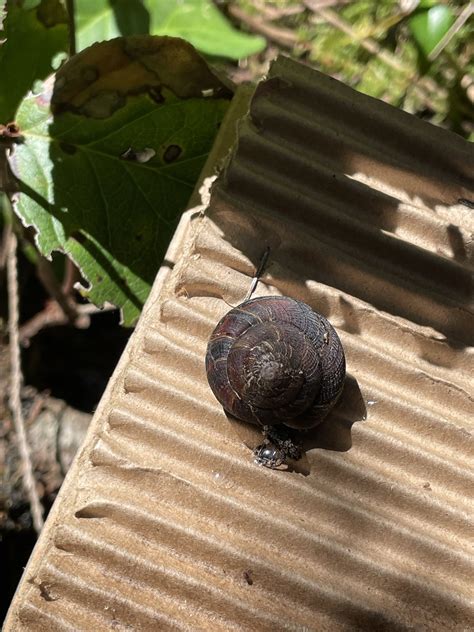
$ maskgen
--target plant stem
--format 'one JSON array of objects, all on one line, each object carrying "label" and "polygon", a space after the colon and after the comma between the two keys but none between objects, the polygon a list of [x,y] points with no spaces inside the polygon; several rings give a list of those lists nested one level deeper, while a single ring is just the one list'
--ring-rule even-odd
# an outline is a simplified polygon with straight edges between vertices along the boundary
[{"label": "plant stem", "polygon": [[[330,9],[323,9],[317,8],[317,4],[312,0],[305,0],[304,4],[315,13],[319,15],[330,24],[351,38],[353,41],[401,74],[406,76],[410,71],[392,54],[381,46],[378,42],[371,38],[361,38],[347,21],[341,18],[337,13]],[[430,93],[443,98],[447,98],[447,91],[443,89],[434,81],[428,77],[424,77],[414,76],[411,81],[411,87],[418,97],[434,111],[437,109],[431,97]]]},{"label": "plant stem", "polygon": [[264,21],[259,16],[251,16],[236,6],[230,5],[228,8],[230,15],[247,25],[254,31],[259,33],[269,39],[286,48],[292,48],[299,43],[298,37],[292,30],[275,26]]},{"label": "plant stem", "polygon": [[23,484],[29,499],[33,524],[36,532],[40,533],[44,523],[42,509],[36,486],[32,461],[26,433],[21,402],[21,390],[22,378],[20,358],[20,348],[18,322],[19,318],[19,307],[17,261],[17,239],[13,230],[9,236],[7,263],[8,297],[9,313],[9,341],[11,381],[9,402],[16,434],[22,466]]},{"label": "plant stem", "polygon": [[74,299],[69,295],[65,294],[54,272],[52,265],[48,260],[41,256],[39,256],[36,266],[38,277],[50,296],[58,303],[65,315],[68,321],[73,325],[78,315]]},{"label": "plant stem", "polygon": [[474,3],[470,2],[463,10],[451,27],[431,52],[428,57],[429,61],[434,61],[436,58],[449,43],[454,36],[462,27],[465,23],[474,13]]},{"label": "plant stem", "polygon": [[76,54],[76,39],[75,16],[75,11],[74,0],[66,0],[66,5],[68,17],[69,46],[69,55],[70,57]]}]

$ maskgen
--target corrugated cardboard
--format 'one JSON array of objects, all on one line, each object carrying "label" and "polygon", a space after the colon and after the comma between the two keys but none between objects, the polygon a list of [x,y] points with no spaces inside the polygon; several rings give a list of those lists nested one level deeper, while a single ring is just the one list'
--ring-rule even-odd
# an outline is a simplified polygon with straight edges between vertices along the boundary
[{"label": "corrugated cardboard", "polygon": [[[10,610],[5,631],[40,630],[473,630],[472,579],[472,412],[472,208],[473,151],[469,143],[287,59],[280,59],[253,96],[250,115],[240,125],[238,147],[215,185],[207,212],[189,212],[182,222],[136,329],[97,411],[83,450],[70,472],[39,541]],[[309,476],[260,468],[206,385],[204,360],[207,338],[222,314],[243,299],[265,247],[270,246],[269,262],[255,295],[284,294],[303,300],[330,319],[345,346],[351,380],[339,406],[313,437],[315,447],[308,452]]]}]

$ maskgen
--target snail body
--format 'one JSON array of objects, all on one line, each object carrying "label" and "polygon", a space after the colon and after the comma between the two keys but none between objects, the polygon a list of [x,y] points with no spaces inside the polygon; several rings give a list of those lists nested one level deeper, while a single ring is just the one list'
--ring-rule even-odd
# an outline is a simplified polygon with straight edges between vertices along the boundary
[{"label": "snail body", "polygon": [[343,387],[345,376],[345,356],[339,337],[327,319],[302,302],[288,297],[271,296],[251,299],[232,309],[220,320],[209,340],[206,357],[206,368],[208,380],[213,393],[228,413],[241,420],[263,426],[271,426],[281,424],[298,429],[310,428],[320,423],[338,399]]}]

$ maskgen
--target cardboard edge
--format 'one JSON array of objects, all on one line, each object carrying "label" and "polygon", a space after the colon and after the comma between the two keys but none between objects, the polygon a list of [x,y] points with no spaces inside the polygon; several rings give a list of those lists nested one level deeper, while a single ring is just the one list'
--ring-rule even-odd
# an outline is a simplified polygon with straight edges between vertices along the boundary
[{"label": "cardboard edge", "polygon": [[56,499],[21,577],[13,597],[2,628],[4,632],[13,632],[16,628],[18,613],[29,590],[34,590],[35,586],[31,583],[38,571],[47,550],[53,543],[56,525],[61,524],[61,516],[71,510],[75,502],[75,482],[83,469],[93,467],[88,460],[90,452],[97,441],[101,424],[110,412],[115,395],[118,390],[122,388],[126,370],[135,354],[139,353],[146,333],[152,307],[164,294],[167,282],[180,268],[180,258],[186,251],[186,242],[195,238],[189,234],[193,219],[202,214],[207,205],[203,197],[203,183],[218,171],[220,163],[224,161],[232,149],[237,133],[237,121],[247,113],[254,86],[247,84],[237,89],[225,117],[210,153],[190,198],[188,210],[183,213],[163,260],[167,263],[161,265],[136,326],[114,370],[91,421],[83,444],[76,455],[59,491]]}]

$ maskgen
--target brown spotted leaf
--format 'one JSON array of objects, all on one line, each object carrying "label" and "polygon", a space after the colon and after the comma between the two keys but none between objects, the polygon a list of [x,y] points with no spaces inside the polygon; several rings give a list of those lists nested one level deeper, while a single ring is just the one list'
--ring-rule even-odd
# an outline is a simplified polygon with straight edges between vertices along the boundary
[{"label": "brown spotted leaf", "polygon": [[20,195],[16,210],[25,225],[35,226],[39,250],[48,257],[55,250],[61,250],[72,258],[89,284],[86,294],[98,306],[108,301],[122,308],[124,324],[134,323],[146,298],[181,213],[185,208],[227,107],[230,94],[189,44],[176,38],[136,36],[96,44],[70,60],[44,87],[42,93],[25,99],[16,117],[25,141],[17,146],[11,162],[12,168],[20,183]]}]

